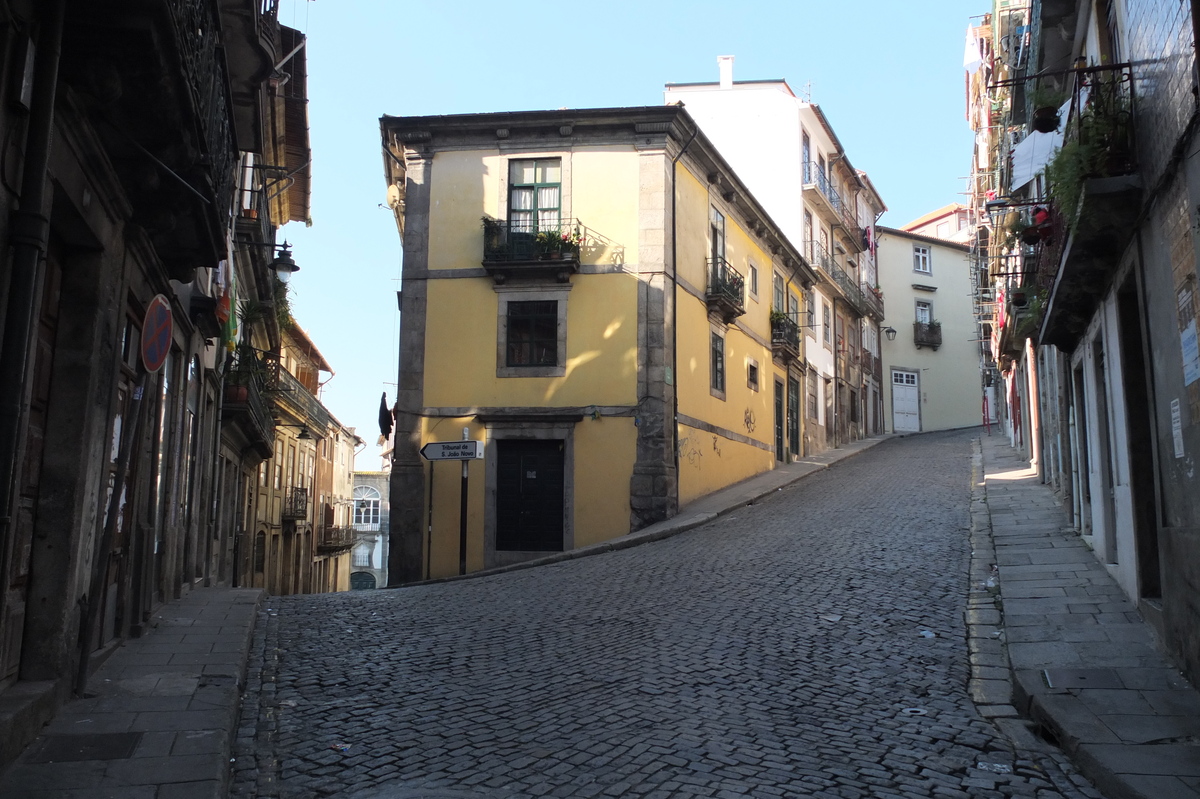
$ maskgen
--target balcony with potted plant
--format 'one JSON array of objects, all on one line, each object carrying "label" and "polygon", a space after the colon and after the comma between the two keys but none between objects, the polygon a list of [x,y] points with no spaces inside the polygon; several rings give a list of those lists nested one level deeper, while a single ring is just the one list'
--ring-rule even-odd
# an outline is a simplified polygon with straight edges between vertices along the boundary
[{"label": "balcony with potted plant", "polygon": [[706,295],[706,302],[710,312],[715,312],[727,323],[745,313],[744,296],[744,278],[723,258],[709,258],[706,265],[708,280]]},{"label": "balcony with potted plant", "polygon": [[486,217],[482,219],[483,233],[483,254],[482,265],[498,284],[512,277],[526,277],[566,282],[579,269],[582,249],[589,244],[589,231],[577,220],[569,219],[552,222],[507,222]]},{"label": "balcony with potted plant", "polygon": [[798,324],[791,315],[779,310],[772,310],[769,315],[772,335],[772,353],[777,357],[797,359],[800,357],[800,347],[801,343],[800,328]]},{"label": "balcony with potted plant", "polygon": [[1135,100],[1131,65],[1117,64],[1071,70],[1074,81],[1070,114],[1065,124],[1063,145],[1045,169],[1051,199],[1063,218],[1061,256],[1053,266],[1053,290],[1047,300],[1041,342],[1069,350],[1078,342],[1108,285],[1129,242],[1141,208],[1142,188],[1135,157]]},{"label": "balcony with potted plant", "polygon": [[940,321],[936,320],[928,322],[921,322],[919,321],[914,323],[914,343],[918,349],[927,346],[936,351],[942,345],[942,329]]}]

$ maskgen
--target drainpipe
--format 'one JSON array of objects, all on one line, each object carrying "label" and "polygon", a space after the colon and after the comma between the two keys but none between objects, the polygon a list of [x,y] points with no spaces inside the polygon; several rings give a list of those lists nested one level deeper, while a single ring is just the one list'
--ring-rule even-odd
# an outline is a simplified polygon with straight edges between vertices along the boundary
[{"label": "drainpipe", "polygon": [[[44,11],[34,64],[34,83],[26,145],[19,209],[12,211],[10,220],[11,270],[8,303],[0,352],[0,385],[6,388],[0,395],[0,545],[11,537],[13,505],[25,401],[28,391],[29,349],[36,331],[42,280],[42,264],[48,248],[49,219],[43,214],[47,196],[48,165],[53,137],[54,113],[66,0],[43,0]],[[10,555],[0,555],[0,574],[11,573]],[[0,594],[0,613],[3,609],[3,594]],[[0,551],[7,552],[13,548],[2,546]]]},{"label": "drainpipe", "polygon": [[677,318],[678,296],[677,259],[677,238],[678,228],[676,210],[676,170],[678,164],[698,134],[699,128],[694,121],[694,128],[688,140],[671,162],[671,210],[672,228],[671,249],[672,287],[673,296],[671,317],[672,325],[672,357],[671,368],[672,382],[675,389],[673,393],[672,425],[671,436],[674,464],[676,472],[676,495],[678,507],[679,476],[678,419],[679,389],[677,365],[678,359],[678,337]]}]

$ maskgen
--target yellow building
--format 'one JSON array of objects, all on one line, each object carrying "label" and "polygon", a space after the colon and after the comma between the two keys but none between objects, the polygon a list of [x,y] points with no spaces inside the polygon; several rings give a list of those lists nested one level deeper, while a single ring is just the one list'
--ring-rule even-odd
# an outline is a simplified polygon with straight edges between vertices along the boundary
[{"label": "yellow building", "polygon": [[[619,537],[668,517],[694,499],[772,468],[800,450],[804,346],[796,316],[817,276],[680,106],[399,118],[383,117],[386,178],[404,246],[400,370],[391,483],[390,582],[397,584],[514,563]],[[481,460],[425,461],[419,452],[426,443],[458,440],[483,441]],[[465,526],[459,523],[465,482]]]}]

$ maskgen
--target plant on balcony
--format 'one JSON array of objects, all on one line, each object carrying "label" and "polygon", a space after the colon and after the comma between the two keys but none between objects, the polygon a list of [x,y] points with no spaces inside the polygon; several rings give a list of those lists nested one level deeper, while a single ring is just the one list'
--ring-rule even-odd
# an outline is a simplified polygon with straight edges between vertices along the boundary
[{"label": "plant on balcony", "polygon": [[1030,100],[1033,110],[1031,121],[1031,126],[1035,131],[1043,133],[1051,133],[1058,129],[1061,120],[1059,110],[1066,98],[1065,93],[1059,90],[1038,86],[1031,95]]},{"label": "plant on balcony", "polygon": [[788,315],[784,312],[777,309],[772,309],[769,314],[769,320],[772,326],[781,325],[789,319]]},{"label": "plant on balcony", "polygon": [[1051,196],[1073,229],[1079,223],[1084,184],[1088,179],[1106,177],[1128,173],[1133,158],[1129,150],[1128,127],[1130,123],[1128,101],[1119,95],[1110,101],[1111,108],[1100,108],[1095,104],[1090,105],[1080,114],[1076,136],[1069,136],[1046,167],[1045,172]]}]

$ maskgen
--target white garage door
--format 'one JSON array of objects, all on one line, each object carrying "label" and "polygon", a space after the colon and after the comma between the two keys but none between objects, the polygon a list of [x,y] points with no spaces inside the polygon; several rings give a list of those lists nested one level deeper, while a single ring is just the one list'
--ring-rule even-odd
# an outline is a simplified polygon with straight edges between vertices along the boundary
[{"label": "white garage door", "polygon": [[919,388],[917,382],[918,376],[916,372],[894,371],[892,371],[892,378],[893,430],[897,432],[916,432],[920,430],[919,407]]}]

